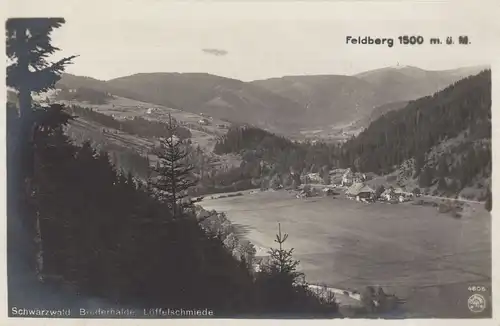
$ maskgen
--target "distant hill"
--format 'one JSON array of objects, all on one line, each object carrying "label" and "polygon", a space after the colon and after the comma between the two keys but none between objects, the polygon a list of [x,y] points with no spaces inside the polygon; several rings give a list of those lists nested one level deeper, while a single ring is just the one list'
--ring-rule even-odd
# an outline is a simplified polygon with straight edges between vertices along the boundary
[{"label": "distant hill", "polygon": [[79,90],[83,89],[87,91],[92,90],[102,93],[108,94],[115,95],[136,100],[141,97],[140,93],[130,89],[123,89],[117,88],[112,85],[108,82],[85,76],[78,76],[66,73],[64,73],[61,78],[56,84],[56,88],[65,91],[71,89],[75,90]]},{"label": "distant hill", "polygon": [[312,76],[287,76],[280,78],[274,78],[252,82],[252,84],[265,88],[282,96],[290,99],[300,104],[307,114],[307,121],[303,124],[308,125],[326,125],[341,122],[351,121],[362,116],[369,114],[373,106],[379,105],[385,103],[384,99],[378,98],[377,91],[370,83],[355,77],[339,75],[316,75]]},{"label": "distant hill", "polygon": [[389,67],[365,72],[352,76],[334,75],[290,76],[254,81],[253,83],[295,101],[305,108],[310,122],[316,125],[323,125],[350,122],[369,117],[374,109],[389,103],[414,100],[424,96],[430,95],[467,76],[479,73],[485,67],[470,67],[441,71],[428,71],[415,67],[405,66],[403,67]]},{"label": "distant hill", "polygon": [[89,88],[103,91],[107,88],[106,81],[96,79],[91,77],[83,76],[78,76],[66,73],[63,73],[61,80],[57,81],[56,87],[60,88],[62,87],[71,89],[84,88]]},{"label": "distant hill", "polygon": [[410,66],[405,66],[401,67],[391,67],[374,70],[355,75],[356,77],[368,82],[376,87],[381,97],[388,99],[392,102],[412,100],[432,94],[467,76],[476,74],[487,67],[482,66],[474,67],[468,67],[450,70],[438,71],[429,71]]},{"label": "distant hill", "polygon": [[254,85],[237,80],[206,74],[189,73],[185,74],[175,73],[144,73],[110,80],[104,83],[96,80],[94,86],[89,86],[90,80],[86,78],[79,81],[77,77],[64,75],[59,84],[68,87],[82,86],[91,87],[120,96],[195,113],[216,117],[235,122],[255,124],[270,129],[283,128],[296,124],[303,112],[297,104],[290,100]]},{"label": "distant hill", "polygon": [[248,82],[202,73],[144,73],[103,81],[91,78],[64,74],[57,87],[93,89],[105,93],[164,106],[189,112],[207,115],[233,122],[252,124],[271,131],[289,135],[296,133],[305,128],[325,127],[334,125],[350,123],[362,119],[368,119],[375,108],[391,103],[412,100],[429,95],[468,75],[479,72],[480,68],[474,67],[443,71],[427,71],[413,67],[396,68],[392,67],[365,72],[354,76],[331,75],[291,76]]},{"label": "distant hill", "polygon": [[353,139],[345,143],[342,149],[343,155],[341,162],[346,167],[353,167],[359,171],[386,174],[404,170],[405,177],[400,176],[407,181],[416,178],[415,182],[422,187],[429,188],[440,194],[455,194],[467,188],[477,188],[484,189],[479,196],[484,196],[491,179],[491,70],[486,70],[477,75],[462,80],[433,95],[409,102],[405,107],[398,110],[392,110],[371,123],[368,128]]}]

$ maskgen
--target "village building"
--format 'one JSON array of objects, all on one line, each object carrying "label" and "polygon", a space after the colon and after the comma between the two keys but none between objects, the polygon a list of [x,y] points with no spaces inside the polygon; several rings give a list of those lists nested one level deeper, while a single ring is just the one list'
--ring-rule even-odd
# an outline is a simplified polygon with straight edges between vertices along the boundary
[{"label": "village building", "polygon": [[306,175],[304,179],[304,183],[322,184],[323,182],[323,180],[319,174],[320,173],[310,173]]},{"label": "village building", "polygon": [[397,187],[398,188],[394,188],[390,187],[391,188],[387,188],[380,196],[381,201],[382,200],[389,201],[397,201],[401,203],[410,200],[413,196],[414,195],[410,193],[405,191],[401,188]]},{"label": "village building", "polygon": [[210,123],[208,119],[204,118],[201,119],[197,122],[202,125],[209,125]]},{"label": "village building", "polygon": [[368,186],[362,183],[355,183],[349,187],[345,193],[345,194],[348,198],[355,199],[358,201],[363,201],[372,200],[374,196],[375,192],[375,190]]},{"label": "village building", "polygon": [[366,175],[361,173],[354,173],[349,167],[344,173],[342,177],[341,186],[348,187],[354,184],[359,183],[366,181]]},{"label": "village building", "polygon": [[148,108],[147,110],[147,114],[151,114],[159,111],[159,109],[157,108]]},{"label": "village building", "polygon": [[390,201],[395,199],[396,198],[396,194],[393,188],[387,188],[382,193],[379,198],[382,200],[386,201]]}]

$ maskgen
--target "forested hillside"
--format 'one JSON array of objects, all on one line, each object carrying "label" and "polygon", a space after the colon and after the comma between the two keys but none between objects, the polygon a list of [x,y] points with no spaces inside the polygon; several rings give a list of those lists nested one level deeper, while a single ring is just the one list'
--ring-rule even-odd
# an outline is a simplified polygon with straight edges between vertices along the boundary
[{"label": "forested hillside", "polygon": [[[345,143],[342,149],[341,164],[346,167],[352,167],[360,171],[387,174],[399,169],[402,164],[406,167],[410,164],[412,177],[418,177],[420,187],[430,187],[437,184],[437,192],[455,194],[467,187],[477,184],[478,178],[489,179],[491,175],[491,70],[486,70],[475,76],[466,78],[433,95],[410,102],[404,109],[389,112],[375,121],[361,134]],[[490,182],[482,182],[479,187],[487,187]]]},{"label": "forested hillside", "polygon": [[[65,92],[68,99],[77,97],[99,102],[106,101],[106,97],[98,96],[109,94],[197,114],[202,114],[234,122],[251,124],[270,131],[293,137],[300,136],[303,129],[324,129],[327,134],[330,126],[345,125],[360,119],[368,118],[374,108],[389,103],[412,100],[431,94],[466,76],[480,71],[478,67],[445,71],[428,71],[413,67],[390,67],[366,72],[355,76],[335,75],[319,75],[287,76],[249,82],[203,73],[141,73],[105,81],[65,74],[57,84],[60,89],[76,89],[78,94]],[[96,90],[95,94],[89,94],[88,89]]]},{"label": "forested hillside", "polygon": [[198,114],[203,114],[236,122],[255,124],[271,128],[284,125],[295,125],[295,117],[302,117],[302,108],[292,101],[267,90],[252,84],[233,79],[202,73],[143,73],[114,79],[104,82],[70,75],[65,74],[57,86],[72,88],[86,86],[93,81],[94,88],[102,92],[108,92],[112,94]]},{"label": "forested hillside", "polygon": [[[97,152],[87,142],[80,147],[72,145],[62,128],[69,118],[58,105],[38,110],[38,121],[35,133],[35,160],[33,183],[36,189],[30,197],[20,196],[9,205],[9,215],[23,214],[23,221],[31,234],[36,232],[31,222],[35,213],[40,219],[40,228],[43,232],[43,275],[47,282],[58,282],[69,284],[81,295],[90,295],[104,298],[115,304],[133,305],[137,307],[163,306],[189,308],[205,307],[214,310],[220,316],[254,313],[296,312],[309,313],[335,313],[335,305],[324,303],[305,288],[274,287],[272,280],[281,277],[272,271],[253,274],[252,269],[243,258],[236,259],[223,244],[219,235],[211,234],[212,230],[200,226],[193,212],[188,209],[174,216],[170,213],[172,205],[153,193],[150,187],[137,182],[131,174],[127,176],[116,172],[106,152]],[[19,123],[11,106],[9,117],[9,144],[13,144]],[[10,182],[11,200],[16,198],[12,192],[23,191]],[[276,298],[281,298],[274,306],[266,298],[272,294]]]},{"label": "forested hillside", "polygon": [[443,71],[429,71],[409,66],[389,67],[364,72],[353,76],[335,75],[288,76],[255,81],[251,83],[272,91],[301,105],[306,113],[306,118],[309,125],[324,126],[335,124],[343,124],[369,117],[373,109],[382,105],[396,102],[414,100],[424,96],[430,95],[467,76],[481,72],[479,67],[469,67],[465,69],[458,69]]},{"label": "forested hillside", "polygon": [[377,120],[377,119],[391,111],[394,111],[406,107],[409,101],[403,101],[399,102],[393,102],[382,105],[375,108],[372,111],[369,115],[365,116],[354,123],[351,127],[353,129],[361,128],[365,128],[369,126],[373,122]]},{"label": "forested hillside", "polygon": [[252,180],[260,185],[269,183],[272,179],[279,180],[279,184],[287,186],[300,183],[299,176],[311,172],[325,174],[325,180],[329,170],[337,165],[339,147],[334,144],[317,143],[313,144],[308,142],[302,143],[292,141],[255,127],[241,127],[230,129],[226,135],[219,140],[214,149],[215,153],[239,153],[242,157],[243,161],[235,176],[243,180]]},{"label": "forested hillside", "polygon": [[[160,121],[149,120],[138,116],[125,120],[118,120],[109,115],[104,114],[91,109],[77,106],[69,106],[69,111],[77,117],[81,117],[87,120],[96,122],[104,126],[125,132],[129,134],[145,137],[166,137],[170,136],[167,129],[166,124]],[[190,130],[179,125],[176,136],[183,139],[190,138],[191,136]]]}]

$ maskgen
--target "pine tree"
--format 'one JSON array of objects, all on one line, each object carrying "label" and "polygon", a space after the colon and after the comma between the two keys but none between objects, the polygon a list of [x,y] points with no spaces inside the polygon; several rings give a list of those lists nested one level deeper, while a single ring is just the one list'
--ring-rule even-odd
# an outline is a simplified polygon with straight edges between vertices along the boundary
[{"label": "pine tree", "polygon": [[256,279],[256,285],[260,288],[261,296],[265,310],[269,310],[275,312],[296,312],[296,309],[302,309],[303,302],[300,297],[304,292],[307,286],[304,281],[304,274],[297,271],[299,262],[293,258],[293,248],[288,250],[284,249],[283,245],[288,238],[288,234],[282,234],[280,224],[278,224],[278,232],[275,241],[280,246],[277,248],[272,248],[269,252],[270,256],[268,262],[261,265],[261,272],[258,273]]},{"label": "pine tree", "polygon": [[[53,88],[60,77],[65,68],[76,56],[67,57],[51,64],[46,58],[60,50],[51,44],[51,32],[66,22],[61,18],[12,18],[7,20],[6,27],[6,52],[10,63],[7,68],[7,86],[13,88],[18,92],[19,108],[19,114],[21,121],[21,125],[19,137],[20,146],[24,147],[26,143],[32,142],[34,117],[32,116],[33,108],[31,94],[43,92]],[[24,162],[29,170],[24,172],[29,174],[32,169],[32,162]]]},{"label": "pine tree", "polygon": [[17,90],[19,99],[20,109],[20,116],[23,117],[30,114],[32,107],[31,91],[37,93],[46,91],[53,88],[67,64],[77,56],[66,57],[54,63],[50,63],[45,59],[59,50],[51,44],[51,34],[53,30],[60,27],[66,21],[62,18],[11,18],[6,22],[7,50],[7,56],[12,62],[7,68],[7,85]]},{"label": "pine tree", "polygon": [[283,248],[283,245],[288,238],[288,234],[281,234],[281,226],[278,222],[278,233],[274,241],[279,245],[279,249],[271,248],[269,252],[270,256],[270,262],[268,266],[271,272],[286,276],[291,283],[289,285],[293,285],[304,274],[297,271],[297,268],[300,262],[294,259],[292,253],[293,255],[294,248],[287,250]]},{"label": "pine tree", "polygon": [[[19,108],[19,129],[15,138],[15,144],[10,154],[13,161],[17,163],[9,172],[14,175],[13,180],[16,185],[11,189],[15,192],[15,196],[29,198],[33,190],[32,181],[34,177],[35,166],[34,135],[37,121],[34,113],[32,101],[32,93],[40,93],[52,89],[67,65],[76,56],[66,57],[54,63],[50,63],[47,58],[59,50],[51,44],[51,34],[54,29],[60,27],[65,21],[61,18],[11,18],[6,21],[6,53],[8,58],[7,77],[7,86],[17,91]],[[40,227],[39,213],[34,211],[30,212],[26,203],[18,202],[22,198],[17,198],[17,205],[21,206],[19,213],[23,216],[33,216],[32,226],[28,227],[35,232],[34,236],[38,246],[36,254],[38,263],[37,267],[40,277],[42,277],[42,253],[41,248],[43,240]]]},{"label": "pine tree", "polygon": [[161,192],[160,195],[167,203],[171,210],[172,216],[175,218],[180,216],[185,208],[191,205],[191,202],[182,202],[182,200],[188,196],[187,191],[198,183],[193,178],[192,172],[194,167],[186,162],[189,152],[186,148],[186,145],[176,135],[177,123],[173,121],[169,114],[169,120],[167,127],[170,136],[162,139],[160,149],[156,152],[159,159],[159,164],[154,170],[158,175],[157,179],[153,182],[154,187]]},{"label": "pine tree", "polygon": [[[64,112],[62,106],[55,104],[47,108],[43,108],[36,111],[36,119],[37,123],[34,133],[34,149],[36,152],[34,164],[35,172],[31,181],[31,186],[32,192],[28,198],[27,202],[30,207],[30,211],[34,216],[34,243],[36,244],[35,261],[35,266],[39,280],[43,281],[46,274],[52,272],[46,269],[47,264],[46,260],[51,258],[54,255],[46,240],[49,239],[48,243],[54,243],[54,238],[51,232],[52,216],[47,211],[56,211],[63,208],[53,204],[59,199],[56,194],[55,196],[58,180],[63,179],[68,167],[66,163],[72,159],[74,152],[68,138],[64,135],[63,126],[67,124],[71,118],[68,114]],[[62,248],[71,247],[62,245]]]}]

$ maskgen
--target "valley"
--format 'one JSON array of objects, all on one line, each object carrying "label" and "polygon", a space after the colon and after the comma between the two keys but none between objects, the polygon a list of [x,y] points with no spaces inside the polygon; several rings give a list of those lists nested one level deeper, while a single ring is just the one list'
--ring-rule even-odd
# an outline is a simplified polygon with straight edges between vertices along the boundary
[{"label": "valley", "polygon": [[344,135],[339,129],[360,120],[365,121],[354,129],[365,128],[370,121],[366,120],[377,107],[392,103],[412,100],[432,94],[467,76],[475,74],[486,68],[482,66],[443,71],[428,71],[414,67],[389,67],[366,72],[354,76],[332,75],[290,76],[248,82],[207,74],[181,73],[164,73],[138,74],[106,81],[85,77],[64,74],[56,86],[61,89],[90,89],[135,101],[142,101],[152,105],[174,109],[185,114],[204,115],[235,123],[251,124],[270,131],[294,138],[303,138],[307,131],[323,130],[312,138],[318,139],[331,137],[334,141],[352,136],[352,132]]},{"label": "valley", "polygon": [[[164,100],[162,93],[149,90],[138,95],[130,90],[142,89],[149,83],[147,75],[122,79],[109,84],[73,76],[61,87],[96,87],[96,92],[106,91],[105,101],[99,103],[90,98],[63,98],[56,92],[50,100],[72,107],[88,108],[95,112],[113,118],[112,126],[86,115],[78,116],[66,129],[66,133],[77,145],[89,140],[97,150],[106,150],[115,167],[145,180],[151,166],[158,164],[154,150],[159,143],[159,137],[128,131],[122,125],[137,119],[157,123],[167,123],[171,116],[188,134],[186,138],[202,163],[196,166],[198,176],[209,174],[208,178],[200,178],[197,195],[259,188],[263,190],[296,187],[299,183],[322,187],[321,183],[339,183],[354,168],[353,179],[367,171],[370,177],[362,182],[373,189],[401,187],[407,193],[420,186],[427,199],[459,198],[467,206],[459,219],[441,213],[434,207],[406,203],[395,205],[380,203],[369,204],[348,200],[343,197],[317,197],[295,198],[294,191],[248,191],[236,196],[208,196],[202,202],[202,208],[225,213],[238,230],[238,235],[255,245],[257,257],[267,256],[269,248],[273,247],[278,222],[290,238],[286,245],[295,249],[294,254],[309,284],[324,285],[337,289],[358,292],[369,286],[380,286],[405,302],[396,313],[408,317],[469,317],[466,305],[468,284],[491,286],[491,215],[483,207],[490,185],[488,169],[483,166],[467,179],[467,185],[457,192],[446,192],[436,175],[423,187],[418,164],[441,174],[443,158],[464,157],[457,161],[467,162],[466,148],[489,146],[488,134],[476,132],[476,126],[460,125],[459,133],[428,144],[423,163],[406,152],[396,152],[409,158],[392,157],[396,165],[381,170],[369,165],[366,148],[377,151],[382,144],[391,144],[387,137],[391,127],[378,128],[390,119],[406,123],[403,117],[421,102],[431,108],[437,95],[449,96],[450,102],[459,100],[451,88],[417,100],[414,96],[429,95],[459,78],[457,71],[446,76],[405,68],[397,70],[384,69],[353,77],[335,76],[286,77],[251,83],[252,100],[242,85],[234,98],[236,81],[214,80],[208,75],[155,75],[154,79],[168,80],[167,86],[182,78],[178,92],[185,91],[201,80],[204,86],[191,98],[176,97],[177,104]],[[268,99],[292,102],[289,113],[270,110],[262,117],[252,101],[259,101],[261,108],[270,106],[264,102]],[[388,87],[392,82],[416,92],[375,92],[373,87]],[[424,87],[415,87],[414,74],[430,83]],[[242,114],[248,104],[258,111]],[[452,185],[454,175],[446,175],[445,183]],[[286,115],[287,119],[276,123],[278,116]],[[377,133],[384,129],[385,143]],[[451,164],[446,173],[455,173]],[[399,138],[402,132],[399,128],[395,133]],[[366,147],[376,139],[378,144]],[[465,82],[456,87],[467,88]],[[231,87],[231,96],[224,87]],[[349,168],[334,170],[340,165]],[[386,163],[381,155],[379,164]],[[407,78],[404,82],[395,76]],[[262,95],[269,91],[275,95]],[[246,102],[240,107],[238,101]]]},{"label": "valley", "polygon": [[336,288],[360,291],[368,285],[377,285],[407,301],[401,306],[403,316],[424,318],[469,317],[470,313],[467,308],[468,286],[472,284],[480,284],[491,288],[491,216],[481,205],[472,204],[468,213],[458,220],[438,212],[435,208],[418,206],[409,203],[396,205],[378,204],[366,204],[339,198],[326,197],[298,199],[286,191],[246,193],[242,196],[217,199],[205,198],[201,204],[205,209],[226,212],[229,219],[241,228],[242,234],[258,247],[258,255],[265,255],[268,248],[277,246],[274,240],[279,222],[283,231],[289,235],[285,248],[294,248],[295,257],[300,260],[300,266],[310,284],[324,284]]},{"label": "valley", "polygon": [[[225,133],[230,123],[214,118],[173,109],[148,103],[115,96],[114,98],[103,104],[91,104],[87,102],[58,100],[57,102],[69,106],[78,106],[84,108],[90,108],[96,112],[110,116],[119,121],[133,120],[136,116],[150,121],[167,122],[170,115],[191,133],[190,141],[193,148],[200,147],[204,154],[211,157],[215,167],[231,168],[239,165],[241,160],[238,156],[233,154],[217,155],[212,152],[218,138]],[[125,165],[116,161],[116,153],[122,153],[126,152],[132,155],[147,157],[152,165],[156,164],[157,158],[153,153],[153,149],[159,144],[158,140],[154,138],[131,134],[102,124],[87,118],[81,117],[77,117],[67,128],[67,133],[78,145],[88,140],[99,149],[109,151],[113,161],[120,169]],[[146,173],[138,173],[137,169],[127,165],[124,170],[135,172],[139,176],[144,177]],[[200,124],[201,121],[207,121],[206,123]]]}]

